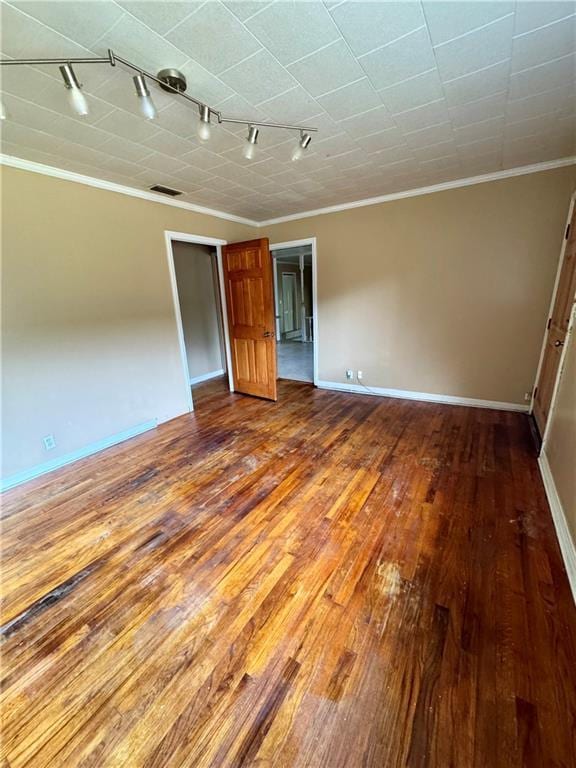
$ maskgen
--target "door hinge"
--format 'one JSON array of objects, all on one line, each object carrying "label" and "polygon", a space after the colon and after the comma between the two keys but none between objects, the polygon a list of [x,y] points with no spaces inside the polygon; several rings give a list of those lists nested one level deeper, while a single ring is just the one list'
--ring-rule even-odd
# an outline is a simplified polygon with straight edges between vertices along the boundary
[{"label": "door hinge", "polygon": [[549,330],[551,325],[552,318],[549,318],[547,324],[547,330]]},{"label": "door hinge", "polygon": [[565,235],[565,240],[568,240],[571,228],[571,224],[569,223],[566,230]]},{"label": "door hinge", "polygon": [[536,398],[538,391],[538,387],[537,385],[534,389],[533,394],[533,400],[536,400]]}]

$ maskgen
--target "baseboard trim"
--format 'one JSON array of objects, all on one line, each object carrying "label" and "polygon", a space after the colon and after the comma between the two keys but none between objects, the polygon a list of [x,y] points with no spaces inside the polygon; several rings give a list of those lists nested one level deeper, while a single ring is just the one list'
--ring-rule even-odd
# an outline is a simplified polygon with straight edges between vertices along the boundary
[{"label": "baseboard trim", "polygon": [[157,427],[156,419],[138,425],[88,445],[50,461],[4,478],[0,482],[0,491],[4,491],[48,473],[117,444]]},{"label": "baseboard trim", "polygon": [[568,527],[563,507],[557,491],[552,472],[546,455],[543,451],[538,458],[539,467],[556,532],[557,537],[575,603],[576,603],[576,546]]},{"label": "baseboard trim", "polygon": [[200,383],[216,378],[225,374],[225,370],[223,368],[218,370],[214,371],[189,379],[190,386]]},{"label": "baseboard trim", "polygon": [[327,381],[317,381],[317,387],[324,389],[342,391],[361,394],[438,403],[499,410],[521,412],[528,412],[529,406],[520,404],[461,397],[429,393],[382,388],[373,386],[367,387],[353,383],[343,383]]}]

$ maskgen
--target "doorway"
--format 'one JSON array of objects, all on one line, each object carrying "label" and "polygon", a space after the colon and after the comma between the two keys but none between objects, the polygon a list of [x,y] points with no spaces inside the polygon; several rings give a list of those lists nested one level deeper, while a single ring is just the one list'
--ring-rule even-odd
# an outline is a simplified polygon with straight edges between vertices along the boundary
[{"label": "doorway", "polygon": [[230,357],[230,348],[226,317],[226,306],[223,300],[222,248],[226,241],[183,233],[166,231],[165,236],[168,264],[186,395],[189,412],[194,410],[193,390],[206,382],[222,380],[229,391],[233,391]]},{"label": "doorway", "polygon": [[278,374],[279,378],[313,383],[317,383],[316,326],[317,322],[315,282],[316,274],[315,251],[315,239],[270,245],[273,258],[274,273],[275,323]]}]

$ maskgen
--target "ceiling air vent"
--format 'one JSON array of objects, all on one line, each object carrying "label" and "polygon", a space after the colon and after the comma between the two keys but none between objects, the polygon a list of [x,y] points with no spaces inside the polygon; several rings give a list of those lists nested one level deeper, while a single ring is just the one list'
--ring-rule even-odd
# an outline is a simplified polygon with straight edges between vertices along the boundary
[{"label": "ceiling air vent", "polygon": [[155,185],[150,187],[150,191],[156,192],[167,195],[173,197],[183,194],[182,192],[160,185]]}]

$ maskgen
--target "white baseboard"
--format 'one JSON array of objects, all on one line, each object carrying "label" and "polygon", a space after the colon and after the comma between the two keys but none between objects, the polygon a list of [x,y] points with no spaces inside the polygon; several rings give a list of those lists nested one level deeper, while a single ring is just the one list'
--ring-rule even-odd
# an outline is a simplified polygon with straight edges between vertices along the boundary
[{"label": "white baseboard", "polygon": [[140,424],[69,453],[49,461],[4,478],[0,480],[0,491],[4,491],[86,457],[152,429],[157,426],[157,419]]},{"label": "white baseboard", "polygon": [[371,386],[367,387],[354,383],[343,383],[327,381],[317,381],[317,387],[324,389],[343,391],[362,394],[439,403],[509,411],[528,412],[530,406],[519,404],[437,394],[383,388]]},{"label": "white baseboard", "polygon": [[214,371],[189,379],[189,382],[191,386],[211,379],[216,378],[225,374],[225,369],[220,369],[215,371]]},{"label": "white baseboard", "polygon": [[538,462],[553,520],[561,552],[566,569],[574,600],[576,604],[576,546],[568,527],[565,514],[556,487],[549,463],[546,455],[543,451],[538,458]]}]

